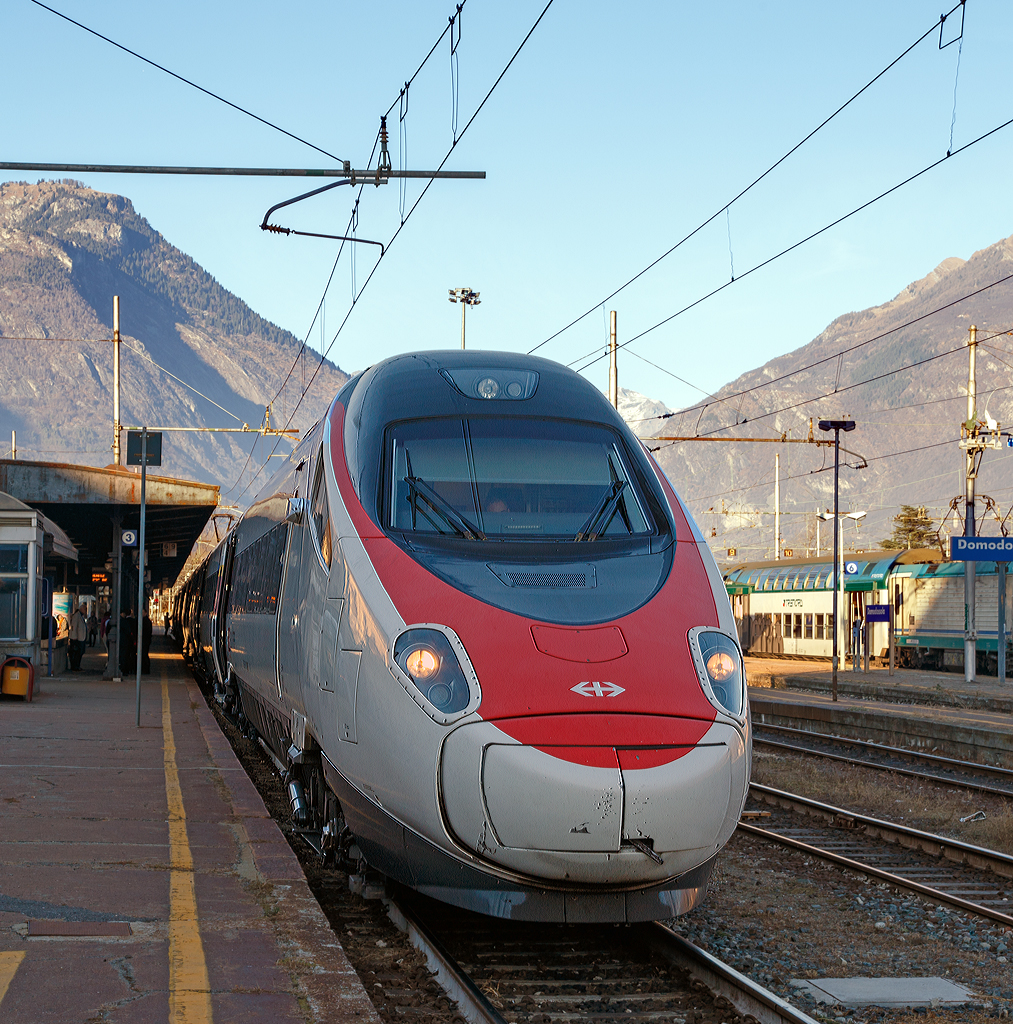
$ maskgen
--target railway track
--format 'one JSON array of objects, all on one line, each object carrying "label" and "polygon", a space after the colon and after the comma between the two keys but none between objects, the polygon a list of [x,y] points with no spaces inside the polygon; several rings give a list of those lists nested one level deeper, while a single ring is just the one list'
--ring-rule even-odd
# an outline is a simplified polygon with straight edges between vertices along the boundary
[{"label": "railway track", "polygon": [[[543,1024],[572,1021],[681,1023],[691,1015],[702,1024],[721,1024],[734,1009],[748,1024],[818,1024],[814,1019],[662,924],[581,927],[511,922],[469,913],[398,888],[391,899],[382,879],[349,878],[335,869],[319,870],[316,848],[297,839],[293,847],[310,876],[314,891],[355,964],[365,947],[387,947],[381,922],[387,919],[370,908],[386,905],[387,916],[425,956],[430,971],[470,1024]],[[235,750],[280,824],[285,825],[288,803],[277,761],[260,744],[244,739],[240,729],[213,701],[209,701]],[[378,985],[383,1018],[432,1008],[433,999],[423,997],[418,1008],[419,983],[396,962],[360,974],[375,1002]],[[365,898],[349,908],[348,888]]]},{"label": "railway track", "polygon": [[748,833],[877,878],[940,903],[1013,927],[1013,857],[917,829],[876,819],[759,784],[751,784],[750,792],[754,799],[792,813],[764,828],[742,821],[738,829]]},{"label": "railway track", "polygon": [[[818,756],[843,762],[944,783],[987,794],[1013,797],[1013,769],[960,760],[925,752],[896,748],[858,739],[821,735],[783,726],[765,725],[754,730],[753,745]],[[861,750],[859,755],[841,753],[846,748]]]},{"label": "railway track", "polygon": [[815,1024],[812,1018],[661,924],[647,924],[628,927],[588,926],[575,933],[573,926],[537,924],[492,920],[402,892],[387,904],[391,918],[426,956],[431,968],[470,1024],[539,1024],[543,1022],[592,1021],[601,1024],[616,1022],[680,1022],[706,998],[713,1003],[717,1022],[732,1008],[751,1024]]}]

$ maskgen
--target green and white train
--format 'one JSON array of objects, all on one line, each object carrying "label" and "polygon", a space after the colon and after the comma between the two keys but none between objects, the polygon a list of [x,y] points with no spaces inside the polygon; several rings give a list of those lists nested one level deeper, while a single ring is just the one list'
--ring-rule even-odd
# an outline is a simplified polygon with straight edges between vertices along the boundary
[{"label": "green and white train", "polygon": [[[853,655],[853,625],[864,623],[867,604],[891,604],[898,664],[911,667],[962,669],[964,654],[964,563],[943,560],[938,551],[931,549],[845,553],[845,587],[839,611],[843,618],[844,657]],[[745,654],[809,658],[831,658],[833,638],[833,559],[824,557],[743,563],[727,569],[723,574]],[[997,670],[998,632],[998,570],[995,562],[978,562],[976,593],[977,671],[993,675]],[[869,655],[884,658],[888,653],[890,623],[870,623]],[[1007,608],[1011,607],[1011,581],[1006,577]],[[1006,633],[1008,645],[1010,627],[1007,615]]]}]

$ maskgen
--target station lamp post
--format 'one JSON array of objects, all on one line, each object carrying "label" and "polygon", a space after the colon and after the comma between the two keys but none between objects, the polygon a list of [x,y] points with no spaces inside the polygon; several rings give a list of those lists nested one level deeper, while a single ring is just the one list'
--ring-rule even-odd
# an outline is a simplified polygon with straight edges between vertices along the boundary
[{"label": "station lamp post", "polygon": [[838,645],[839,623],[838,592],[839,582],[837,578],[840,571],[839,558],[839,473],[840,431],[853,431],[857,425],[854,420],[819,420],[819,430],[828,431],[833,430],[835,434],[834,445],[835,456],[834,477],[834,576],[835,582],[833,598],[833,611],[834,629],[832,663],[832,699],[837,702],[838,696]]},{"label": "station lamp post", "polygon": [[479,293],[467,287],[460,287],[462,288],[449,289],[449,302],[454,303],[460,302],[462,306],[461,347],[463,351],[465,348],[465,319],[466,307],[469,305],[475,306],[480,304]]}]

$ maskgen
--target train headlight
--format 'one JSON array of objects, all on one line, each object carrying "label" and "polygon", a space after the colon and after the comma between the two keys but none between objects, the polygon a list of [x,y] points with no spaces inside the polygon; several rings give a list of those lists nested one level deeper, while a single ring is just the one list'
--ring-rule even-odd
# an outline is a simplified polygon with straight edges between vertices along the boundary
[{"label": "train headlight", "polygon": [[429,647],[416,647],[407,656],[405,660],[405,669],[415,682],[427,680],[438,672],[440,667],[440,659]]},{"label": "train headlight", "polygon": [[716,652],[707,659],[706,668],[712,683],[723,683],[737,671],[737,667],[730,655],[724,652]]},{"label": "train headlight", "polygon": [[745,692],[744,673],[740,651],[734,641],[724,633],[706,629],[695,629],[690,632],[690,640],[696,666],[704,689],[710,699],[723,710],[736,717],[743,717],[745,704]]},{"label": "train headlight", "polygon": [[393,659],[420,695],[426,699],[423,708],[440,722],[469,708],[477,691],[477,679],[473,688],[449,636],[439,629],[414,627],[399,635],[393,646]]},{"label": "train headlight", "polygon": [[485,377],[478,382],[476,386],[477,393],[481,398],[488,399],[492,399],[496,398],[500,391],[499,383],[492,377]]}]

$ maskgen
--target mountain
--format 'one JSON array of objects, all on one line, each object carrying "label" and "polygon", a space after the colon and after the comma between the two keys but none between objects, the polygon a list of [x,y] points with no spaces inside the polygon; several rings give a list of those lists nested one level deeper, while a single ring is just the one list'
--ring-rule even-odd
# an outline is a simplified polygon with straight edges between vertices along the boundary
[{"label": "mountain", "polygon": [[[0,437],[15,428],[21,458],[105,465],[111,461],[112,351],[110,339],[112,295],[122,296],[122,423],[170,426],[257,426],[299,352],[300,340],[266,321],[153,229],[126,198],[67,181],[0,184]],[[859,426],[841,442],[850,452],[841,471],[841,510],[867,512],[865,520],[847,527],[846,546],[871,549],[891,533],[890,520],[902,504],[926,505],[939,522],[963,487],[963,454],[956,443],[966,411],[967,327],[978,325],[978,414],[1013,424],[1013,337],[1013,283],[992,287],[969,299],[962,298],[1013,273],[1013,237],[961,259],[952,256],[884,304],[837,317],[817,338],[726,383],[707,403],[675,412],[635,392],[620,390],[620,410],[640,436],[700,435],[806,439],[811,418],[852,416]],[[833,508],[833,452],[813,445],[658,441],[650,444],[724,563],[772,555],[775,455],[780,455],[782,545],[800,554],[815,548],[816,509]],[[256,441],[255,468],[274,446],[249,434],[170,433],[164,436],[162,473],[223,484],[223,500],[236,500],[251,475],[229,492]],[[327,361],[291,424],[303,430],[317,420],[348,375]],[[1013,493],[1006,483],[1005,449],[984,454],[977,486],[1006,512]],[[271,413],[274,425],[283,425],[300,393],[290,384]],[[984,531],[998,533],[998,523],[988,521]],[[825,550],[829,528],[823,523],[821,538]],[[256,484],[239,499],[248,503]]]},{"label": "mountain", "polygon": [[644,396],[634,391],[621,387],[619,391],[618,412],[635,433],[639,433],[646,424],[649,430],[654,422],[665,416],[672,416],[674,412],[662,403]]},{"label": "mountain", "polygon": [[[73,181],[7,182],[0,186],[0,435],[8,428],[17,431],[18,457],[34,460],[105,465],[111,463],[113,350],[107,340],[112,337],[112,296],[121,296],[121,421],[124,425],[237,427],[261,425],[266,406],[284,380],[300,349],[300,339],[265,320],[152,228],[125,197],[98,192]],[[222,484],[223,501],[235,499],[251,476],[248,470],[239,489],[227,494],[256,442],[255,468],[274,446],[274,438],[259,440],[255,434],[166,433],[161,474]],[[348,375],[326,361],[291,425],[303,430],[317,420]],[[271,424],[282,427],[300,393],[290,385],[272,411]],[[314,367],[318,357],[306,352],[307,368]],[[248,503],[256,484],[241,499]],[[278,451],[291,450],[283,440]]]},{"label": "mountain", "polygon": [[[668,418],[631,424],[640,435],[808,438],[811,419],[852,417],[858,428],[842,436],[842,467],[840,475],[841,511],[867,511],[864,521],[846,524],[845,546],[872,550],[891,533],[891,521],[901,504],[926,505],[937,524],[954,525],[949,500],[963,492],[964,453],[958,446],[961,421],[967,418],[968,326],[978,326],[977,370],[978,416],[1013,425],[1013,337],[1013,281],[992,287],[969,299],[964,297],[1013,273],[1013,236],[974,253],[967,261],[952,256],[885,304],[839,316],[814,340],[737,377],[709,399]],[[833,451],[803,443],[656,442],[658,459],[692,510],[721,562],[773,557],[775,454],[780,456],[782,546],[799,555],[816,551],[816,509],[833,509]],[[1007,450],[985,452],[977,482],[978,494],[992,495],[1004,516],[1013,497],[1008,478]],[[999,523],[989,513],[980,532],[999,533]],[[828,524],[822,523],[822,551],[832,539]],[[815,439],[832,438],[813,424]]]}]

